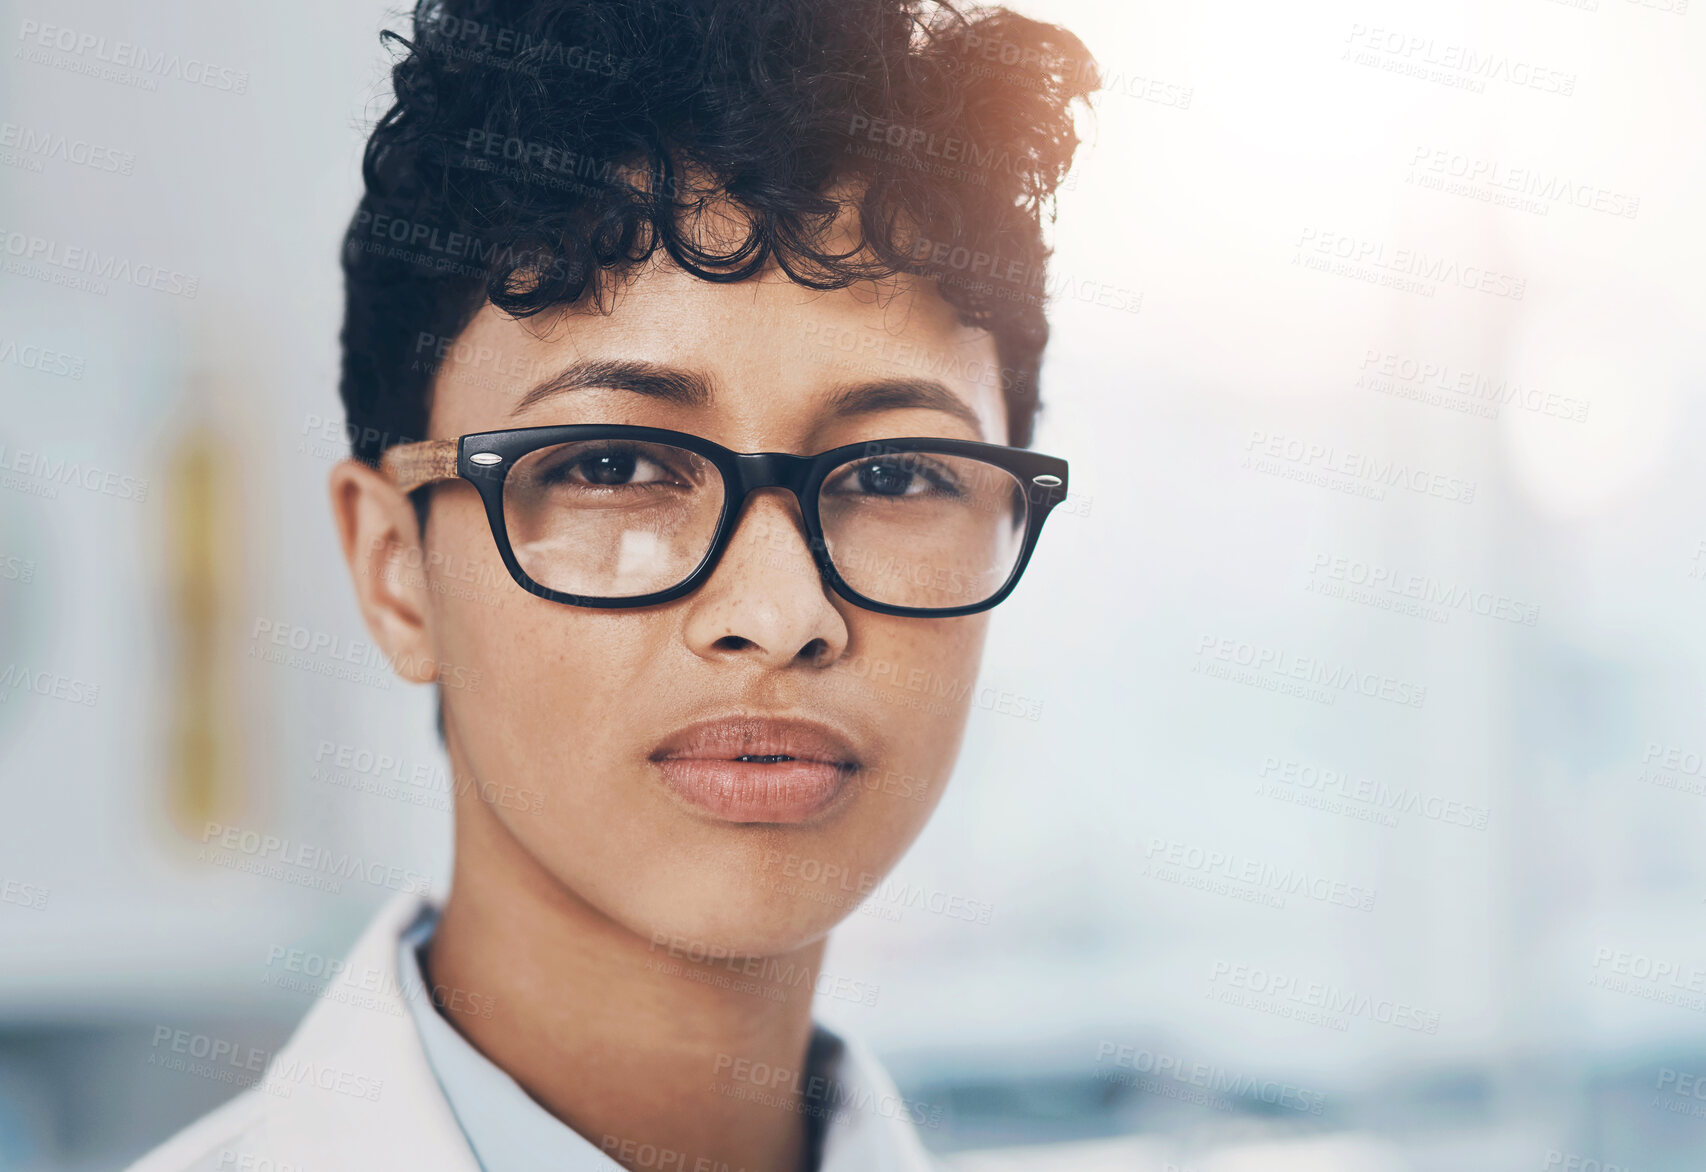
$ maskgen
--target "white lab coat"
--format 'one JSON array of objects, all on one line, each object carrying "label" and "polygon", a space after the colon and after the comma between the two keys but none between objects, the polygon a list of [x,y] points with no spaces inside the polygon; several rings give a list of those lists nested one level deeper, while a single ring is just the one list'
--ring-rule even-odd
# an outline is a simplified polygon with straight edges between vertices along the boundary
[{"label": "white lab coat", "polygon": [[[450,1172],[481,1171],[426,1057],[398,979],[399,938],[420,912],[422,896],[402,895],[390,900],[367,928],[346,961],[346,973],[381,973],[377,988],[357,999],[338,997],[339,985],[333,982],[252,1086],[133,1164],[129,1172]],[[821,1172],[930,1172],[933,1166],[904,1113],[858,1109],[836,1113],[827,1126]],[[885,1072],[856,1042],[844,1038],[846,1049],[835,1075],[840,1085],[865,1090],[873,1103],[898,1098]],[[593,1148],[585,1165],[587,1172],[618,1167]]]}]

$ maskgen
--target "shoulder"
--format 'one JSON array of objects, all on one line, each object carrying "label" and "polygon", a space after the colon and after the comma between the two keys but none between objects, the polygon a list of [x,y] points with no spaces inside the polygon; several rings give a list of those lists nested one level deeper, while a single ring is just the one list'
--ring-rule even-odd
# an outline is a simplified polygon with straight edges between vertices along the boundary
[{"label": "shoulder", "polygon": [[[373,976],[374,994],[351,1000],[330,984],[279,1051],[273,1054],[257,1082],[130,1165],[128,1172],[283,1172],[305,1168],[328,1172],[376,1167],[372,1147],[401,1153],[430,1143],[442,1153],[460,1134],[421,1051],[405,999],[409,991],[397,969],[400,933],[422,911],[421,897],[400,894],[376,914],[346,957],[345,970]],[[426,1167],[432,1161],[414,1160],[397,1166]]]}]

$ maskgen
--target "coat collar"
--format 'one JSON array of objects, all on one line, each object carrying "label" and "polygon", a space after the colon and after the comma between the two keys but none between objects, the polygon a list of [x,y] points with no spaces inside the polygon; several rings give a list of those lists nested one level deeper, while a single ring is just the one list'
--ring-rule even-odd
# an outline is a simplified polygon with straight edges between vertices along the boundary
[{"label": "coat collar", "polygon": [[[328,987],[269,1066],[259,1092],[280,1095],[269,1114],[278,1120],[268,1136],[299,1144],[300,1167],[342,1172],[389,1167],[452,1172],[480,1172],[479,1166],[433,1074],[405,999],[422,993],[404,984],[397,965],[397,942],[426,902],[421,895],[401,894],[388,901],[363,932],[345,962],[344,973]],[[361,996],[345,996],[352,988],[361,990]]]}]

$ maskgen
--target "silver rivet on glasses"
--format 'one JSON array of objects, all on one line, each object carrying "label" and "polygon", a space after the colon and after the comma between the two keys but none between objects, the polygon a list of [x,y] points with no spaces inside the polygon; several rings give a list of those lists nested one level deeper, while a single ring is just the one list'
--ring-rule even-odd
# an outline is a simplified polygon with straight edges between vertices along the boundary
[{"label": "silver rivet on glasses", "polygon": [[[1033,477],[1033,483],[1040,486],[1051,487],[1060,485],[1062,482],[1060,477],[1050,474],[1041,474]],[[474,458],[478,461],[478,456]]]},{"label": "silver rivet on glasses", "polygon": [[469,460],[476,465],[489,466],[499,464],[504,458],[500,455],[489,452],[481,452],[470,455]]}]

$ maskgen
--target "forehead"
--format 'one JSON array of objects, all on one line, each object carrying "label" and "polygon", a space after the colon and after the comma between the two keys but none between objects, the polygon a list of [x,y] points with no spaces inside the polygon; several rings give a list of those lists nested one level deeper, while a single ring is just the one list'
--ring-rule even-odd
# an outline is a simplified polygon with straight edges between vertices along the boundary
[{"label": "forehead", "polygon": [[[828,291],[807,289],[773,267],[744,282],[720,283],[703,280],[660,258],[638,269],[608,290],[607,313],[583,304],[518,321],[486,304],[458,337],[444,345],[433,392],[430,435],[441,437],[550,422],[656,422],[666,406],[674,422],[715,428],[719,442],[780,451],[811,440],[826,424],[848,388],[894,380],[936,383],[976,415],[977,428],[940,410],[907,407],[905,422],[917,432],[1006,442],[1006,423],[995,344],[989,332],[960,324],[956,312],[927,284],[905,276]],[[532,389],[573,365],[614,361],[648,363],[698,374],[713,392],[701,406],[664,405],[626,391],[591,389],[547,398],[512,414]]]}]

